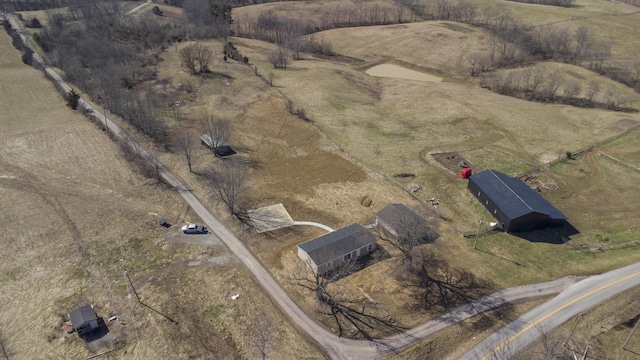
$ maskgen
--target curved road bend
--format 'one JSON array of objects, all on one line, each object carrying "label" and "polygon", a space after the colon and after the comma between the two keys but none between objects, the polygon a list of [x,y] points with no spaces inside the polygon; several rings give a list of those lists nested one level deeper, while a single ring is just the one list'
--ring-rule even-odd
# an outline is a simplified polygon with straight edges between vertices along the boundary
[{"label": "curved road bend", "polygon": [[[106,124],[113,134],[128,142],[134,150],[157,168],[160,177],[177,191],[202,219],[213,233],[221,239],[249,270],[259,283],[288,317],[296,328],[318,344],[325,354],[332,359],[370,359],[394,351],[398,351],[434,333],[458,322],[480,313],[497,307],[509,302],[554,294],[558,293],[579,280],[573,277],[567,277],[546,283],[529,285],[506,289],[459,308],[447,314],[409,330],[402,334],[379,340],[376,345],[370,342],[344,339],[338,337],[313,321],[295,304],[257,259],[234,234],[220,222],[162,165],[116,125],[83,99],[79,99],[80,105],[86,108],[98,123]],[[54,70],[44,66],[47,75],[65,94],[72,89]],[[7,17],[14,29],[20,29],[19,23],[11,15]],[[31,45],[25,35],[20,33],[24,44]],[[42,60],[35,51],[33,59],[42,64]]]},{"label": "curved road bend", "polygon": [[462,357],[461,360],[475,360],[504,359],[515,356],[516,354],[538,338],[542,332],[548,332],[573,317],[583,312],[617,294],[640,285],[640,262],[605,273],[590,277],[569,287],[553,299],[534,309],[491,335],[481,342],[473,349]]}]

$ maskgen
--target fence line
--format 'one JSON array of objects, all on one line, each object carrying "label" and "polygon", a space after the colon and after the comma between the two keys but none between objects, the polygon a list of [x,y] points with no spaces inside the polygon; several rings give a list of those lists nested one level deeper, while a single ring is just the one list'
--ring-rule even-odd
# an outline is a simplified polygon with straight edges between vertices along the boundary
[{"label": "fence line", "polygon": [[608,154],[603,152],[604,151],[599,151],[600,154],[604,155],[617,162],[621,164],[637,171],[640,172],[640,168],[625,162],[612,156]]}]

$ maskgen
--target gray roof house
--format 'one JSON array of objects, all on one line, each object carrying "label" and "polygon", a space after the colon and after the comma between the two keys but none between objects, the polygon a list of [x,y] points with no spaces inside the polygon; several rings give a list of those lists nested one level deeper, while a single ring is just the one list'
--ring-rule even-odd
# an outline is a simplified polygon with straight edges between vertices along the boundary
[{"label": "gray roof house", "polygon": [[516,232],[551,227],[563,227],[567,220],[566,216],[520,179],[510,177],[500,172],[493,170],[486,170],[469,177],[468,190],[503,227],[506,232]]},{"label": "gray roof house", "polygon": [[69,313],[70,320],[74,328],[79,334],[83,334],[91,331],[99,327],[98,318],[96,314],[91,306],[87,304],[74,309]]},{"label": "gray roof house", "polygon": [[[403,204],[389,204],[375,214],[375,225],[381,230],[385,231],[392,236],[396,237],[404,235],[421,235],[416,232],[427,232],[427,223],[425,219],[410,208]],[[409,232],[412,234],[404,234]]]},{"label": "gray roof house", "polygon": [[369,231],[362,226],[354,223],[348,226],[326,234],[298,245],[298,256],[306,263],[310,266],[314,273],[319,274],[325,273],[349,261],[355,260],[372,252],[375,248],[376,239]]}]

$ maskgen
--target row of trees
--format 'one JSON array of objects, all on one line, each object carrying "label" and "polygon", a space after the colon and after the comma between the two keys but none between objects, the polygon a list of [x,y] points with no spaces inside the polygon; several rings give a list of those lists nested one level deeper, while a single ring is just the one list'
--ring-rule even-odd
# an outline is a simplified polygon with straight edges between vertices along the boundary
[{"label": "row of trees", "polygon": [[[151,13],[136,18],[126,15],[116,0],[103,0],[101,1],[74,1],[67,15],[56,12],[47,12],[48,26],[34,36],[34,40],[39,44],[46,53],[49,62],[63,70],[67,79],[75,84],[82,91],[89,94],[111,112],[120,116],[140,130],[157,141],[164,142],[168,141],[166,127],[157,110],[167,106],[149,87],[139,88],[140,84],[155,77],[156,73],[155,65],[159,60],[157,53],[167,43],[187,35],[182,35],[187,29],[171,25],[160,25]],[[213,55],[211,51],[198,43],[183,49],[182,54],[187,56],[183,63],[191,72],[196,73],[208,71],[208,67]],[[208,2],[202,5],[212,10],[214,4]],[[221,8],[216,8],[220,17],[230,16],[230,13],[219,14]],[[198,4],[187,0],[187,4]]]},{"label": "row of trees", "polygon": [[330,6],[323,6],[313,7],[308,16],[291,17],[282,15],[273,10],[262,11],[257,17],[246,16],[235,19],[232,26],[233,33],[238,36],[255,38],[276,43],[283,43],[286,37],[309,34],[318,31],[336,28],[360,26],[383,25],[401,23],[408,20],[408,11],[406,5],[401,2],[394,4],[367,2],[345,2]]},{"label": "row of trees", "polygon": [[184,0],[182,3],[183,12],[188,22],[188,30],[189,34],[188,38],[224,38],[230,34],[230,24],[233,22],[232,17],[232,8],[226,1],[220,0]]},{"label": "row of trees", "polygon": [[409,9],[423,19],[452,20],[486,28],[492,32],[488,50],[469,54],[467,58],[470,74],[474,76],[503,67],[512,67],[524,64],[536,59],[551,60],[574,64],[589,69],[640,91],[640,61],[623,61],[611,62],[612,41],[599,38],[591,27],[584,25],[572,30],[557,24],[534,26],[526,23],[509,9],[499,5],[479,5],[466,0],[422,0],[406,4]]},{"label": "row of trees", "polygon": [[[474,76],[500,68],[518,66],[536,58],[560,61],[585,67],[631,86],[640,86],[636,76],[628,76],[636,72],[633,64],[628,63],[606,64],[611,55],[612,42],[598,38],[594,30],[585,24],[573,30],[557,25],[531,26],[518,17],[507,7],[496,5],[482,5],[466,0],[398,0],[395,5],[381,5],[362,3],[345,3],[332,8],[317,8],[312,21],[282,15],[272,10],[263,11],[254,18],[249,17],[237,19],[232,25],[234,33],[239,36],[252,37],[280,44],[284,49],[278,49],[271,54],[270,59],[275,68],[286,68],[288,56],[295,58],[301,52],[311,52],[330,53],[330,46],[317,41],[308,35],[321,30],[346,26],[373,25],[409,21],[417,17],[424,20],[451,20],[485,28],[492,32],[488,50],[469,54],[468,59],[470,74]],[[570,0],[561,0],[567,5]]]},{"label": "row of trees", "polygon": [[80,0],[11,0],[0,0],[0,11],[10,12],[23,11],[28,11],[43,10],[63,7],[71,4]]},{"label": "row of trees", "polygon": [[540,66],[535,66],[522,69],[484,76],[481,80],[481,85],[501,94],[529,100],[548,102],[560,102],[582,107],[599,107],[614,110],[618,110],[635,100],[619,88],[612,85],[605,87],[600,81],[594,80],[583,86],[582,82],[557,71],[549,71]]}]

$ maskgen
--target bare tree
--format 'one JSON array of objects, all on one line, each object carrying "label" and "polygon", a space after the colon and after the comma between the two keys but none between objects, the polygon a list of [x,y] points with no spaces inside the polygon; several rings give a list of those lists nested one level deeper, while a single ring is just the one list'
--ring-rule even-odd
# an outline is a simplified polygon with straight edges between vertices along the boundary
[{"label": "bare tree", "polygon": [[198,143],[198,135],[196,131],[192,129],[186,128],[181,128],[176,131],[175,137],[175,141],[176,145],[184,155],[188,166],[189,172],[193,172],[192,169],[192,154]]},{"label": "bare tree", "polygon": [[300,52],[304,50],[308,42],[302,34],[293,34],[286,39],[284,44],[286,48],[290,49],[293,53],[292,56],[294,60],[300,60]]},{"label": "bare tree", "polygon": [[230,122],[228,119],[216,116],[213,114],[209,114],[205,117],[200,120],[201,129],[209,139],[211,141],[210,145],[211,149],[214,153],[219,146],[222,145],[230,140],[231,132],[231,127]]},{"label": "bare tree", "polygon": [[475,51],[470,53],[466,56],[467,63],[469,64],[469,68],[470,74],[473,77],[477,76],[481,72],[486,71],[486,62],[487,62],[485,54],[479,51]]},{"label": "bare tree", "polygon": [[628,71],[627,71],[629,79],[629,86],[633,88],[637,88],[636,87],[640,82],[640,61],[636,61],[635,63],[630,65]]},{"label": "bare tree", "polygon": [[582,88],[580,82],[577,81],[572,79],[573,80],[567,80],[566,84],[563,90],[563,96],[565,100],[565,102],[570,102],[574,100],[578,95],[580,92]]},{"label": "bare tree", "polygon": [[452,7],[451,17],[455,21],[467,23],[470,23],[475,16],[477,9],[477,5],[472,3],[467,0],[461,0]]},{"label": "bare tree", "polygon": [[611,84],[607,89],[605,93],[606,97],[606,102],[607,108],[614,110],[620,109],[621,107],[630,103],[635,99],[628,95],[617,87]]},{"label": "bare tree", "polygon": [[560,72],[556,71],[547,76],[546,81],[543,88],[544,98],[548,101],[553,101],[560,87],[564,85],[565,79],[563,75]]},{"label": "bare tree", "polygon": [[326,304],[329,298],[328,286],[338,280],[358,270],[359,266],[355,260],[356,259],[349,259],[341,262],[329,271],[321,273],[313,271],[309,263],[304,268],[298,267],[290,277],[289,280],[292,284],[299,286],[314,292],[316,299],[317,300]]},{"label": "bare tree", "polygon": [[590,60],[590,68],[597,72],[602,72],[603,67],[606,60],[610,58],[612,44],[607,41],[600,41],[594,43],[587,53],[587,56]]},{"label": "bare tree", "polygon": [[189,45],[180,50],[179,55],[180,55],[181,63],[183,67],[191,72],[191,74],[197,74],[197,64],[198,64],[196,56],[196,50],[194,45]]},{"label": "bare tree", "polygon": [[277,69],[286,69],[289,59],[289,55],[287,50],[284,46],[280,46],[270,54],[269,59],[270,63]]},{"label": "bare tree", "polygon": [[319,303],[319,311],[324,314],[334,319],[340,338],[346,333],[350,333],[352,338],[362,338],[375,342],[379,345],[385,345],[371,336],[371,331],[380,329],[396,331],[404,330],[391,319],[378,311],[373,307],[357,307],[358,303],[354,299],[356,295],[347,288],[335,284],[337,280],[352,273],[358,269],[358,264],[353,259],[342,263],[337,267],[328,272],[320,274],[312,271],[310,266],[298,267],[289,278],[289,282],[313,292]]},{"label": "bare tree", "polygon": [[587,99],[590,103],[594,103],[599,95],[601,86],[599,82],[595,80],[592,80],[589,84],[587,90]]},{"label": "bare tree", "polygon": [[197,45],[196,50],[196,58],[199,68],[200,73],[204,72],[208,72],[209,70],[208,66],[214,55],[211,49],[199,44],[195,44]]},{"label": "bare tree", "polygon": [[240,206],[245,199],[246,194],[248,190],[248,170],[244,164],[242,164],[235,159],[222,161],[217,163],[213,170],[207,175],[211,183],[213,195],[219,200],[224,203],[231,214],[237,217],[241,217]]},{"label": "bare tree", "polygon": [[208,66],[213,57],[213,52],[208,48],[198,43],[196,43],[187,46],[180,50],[179,54],[180,56],[182,66],[194,75],[208,71]]},{"label": "bare tree", "polygon": [[376,231],[380,239],[400,251],[404,259],[410,259],[414,252],[414,248],[421,244],[431,243],[437,239],[438,234],[429,228],[427,222],[422,218],[399,212],[394,215],[392,219],[388,220],[392,224],[386,225],[378,224]]},{"label": "bare tree", "polygon": [[579,61],[584,55],[592,44],[593,38],[593,30],[587,25],[582,25],[575,31],[574,36],[575,46],[571,60],[571,62]]},{"label": "bare tree", "polygon": [[544,68],[536,66],[537,67],[529,68],[525,71],[530,71],[530,75],[528,83],[527,88],[532,94],[536,93],[543,83],[546,75],[546,72]]},{"label": "bare tree", "polygon": [[265,360],[272,349],[276,348],[277,332],[273,318],[270,315],[263,311],[255,317],[252,325],[251,344],[253,348],[257,351],[261,359]]},{"label": "bare tree", "polygon": [[563,57],[563,61],[568,62],[571,57],[571,50],[570,52],[571,44],[571,35],[568,30],[563,28],[551,32],[550,37],[550,43],[554,53],[558,54]]}]

